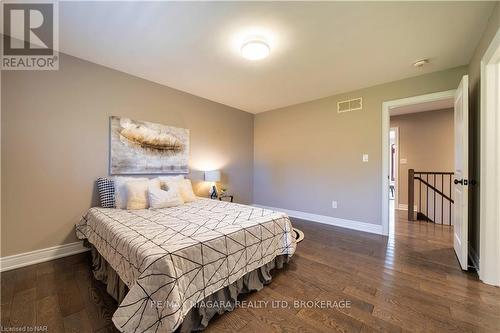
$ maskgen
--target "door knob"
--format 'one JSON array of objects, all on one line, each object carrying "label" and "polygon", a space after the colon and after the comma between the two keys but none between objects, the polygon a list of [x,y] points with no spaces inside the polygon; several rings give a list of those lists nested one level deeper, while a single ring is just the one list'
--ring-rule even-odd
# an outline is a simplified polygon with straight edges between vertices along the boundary
[{"label": "door knob", "polygon": [[460,180],[456,179],[455,178],[454,183],[455,185],[459,184],[459,183],[463,185],[463,179]]}]

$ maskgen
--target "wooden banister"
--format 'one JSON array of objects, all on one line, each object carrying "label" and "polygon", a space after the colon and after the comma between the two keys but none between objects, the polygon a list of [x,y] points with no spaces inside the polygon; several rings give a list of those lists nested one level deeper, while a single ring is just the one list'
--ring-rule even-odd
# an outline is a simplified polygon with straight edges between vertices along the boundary
[{"label": "wooden banister", "polygon": [[[408,220],[412,221],[419,220],[423,220],[443,224],[451,225],[452,221],[452,206],[455,202],[452,198],[452,184],[453,172],[440,172],[416,171],[413,169],[408,169]],[[445,203],[448,203],[447,207],[448,215],[445,223]],[[418,208],[415,213],[415,204],[418,201]],[[418,189],[417,198],[415,195],[415,190]],[[415,188],[415,182],[418,182],[417,188]],[[445,188],[450,188],[447,194]],[[439,182],[441,187],[439,188]]]},{"label": "wooden banister", "polygon": [[455,201],[448,196],[432,185],[420,177],[414,177],[414,179],[420,180],[420,181],[431,189],[435,192],[442,196],[445,200],[446,199],[452,203]]}]

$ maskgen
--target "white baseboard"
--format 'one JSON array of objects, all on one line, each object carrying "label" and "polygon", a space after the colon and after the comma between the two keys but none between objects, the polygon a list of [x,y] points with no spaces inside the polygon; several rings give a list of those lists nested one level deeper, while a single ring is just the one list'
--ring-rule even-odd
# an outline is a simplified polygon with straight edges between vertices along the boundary
[{"label": "white baseboard", "polygon": [[33,251],[0,258],[0,272],[6,271],[30,265],[60,258],[84,252],[89,250],[89,248],[84,247],[82,241],[61,245],[43,249]]},{"label": "white baseboard", "polygon": [[253,206],[262,208],[286,213],[288,216],[300,219],[331,225],[349,229],[351,229],[371,233],[383,235],[383,229],[382,225],[373,224],[351,220],[343,219],[329,216],[321,215],[298,211],[286,209],[271,207],[258,204],[253,204]]}]

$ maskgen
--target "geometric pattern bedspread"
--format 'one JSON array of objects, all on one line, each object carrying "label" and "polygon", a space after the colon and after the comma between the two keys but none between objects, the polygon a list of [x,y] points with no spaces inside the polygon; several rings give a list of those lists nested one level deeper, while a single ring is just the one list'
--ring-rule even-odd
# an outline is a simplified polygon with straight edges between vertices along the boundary
[{"label": "geometric pattern bedspread", "polygon": [[130,289],[113,316],[113,322],[121,332],[172,332],[181,324],[188,311],[207,296],[231,284],[249,272],[271,261],[278,255],[293,255],[296,245],[290,221],[286,214],[260,208],[216,200],[200,198],[195,201],[171,208],[136,210],[131,211],[111,208],[91,208],[76,227],[77,237],[91,242]]}]

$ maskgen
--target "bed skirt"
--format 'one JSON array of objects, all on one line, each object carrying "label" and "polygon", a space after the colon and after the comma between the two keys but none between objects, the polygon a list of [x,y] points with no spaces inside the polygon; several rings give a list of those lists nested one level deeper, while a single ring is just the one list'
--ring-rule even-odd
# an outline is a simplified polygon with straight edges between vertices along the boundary
[{"label": "bed skirt", "polygon": [[[181,325],[176,329],[175,333],[182,333],[202,330],[206,328],[211,318],[217,314],[221,314],[225,312],[234,310],[238,295],[254,291],[260,290],[267,284],[271,283],[272,277],[270,273],[272,269],[281,269],[289,260],[291,256],[285,255],[279,255],[272,261],[248,273],[241,278],[230,285],[208,296],[191,309],[186,315]],[[94,247],[90,243],[92,258],[92,271],[96,279],[105,283],[107,292],[120,304],[128,292],[128,287],[120,278],[116,272]]]}]

